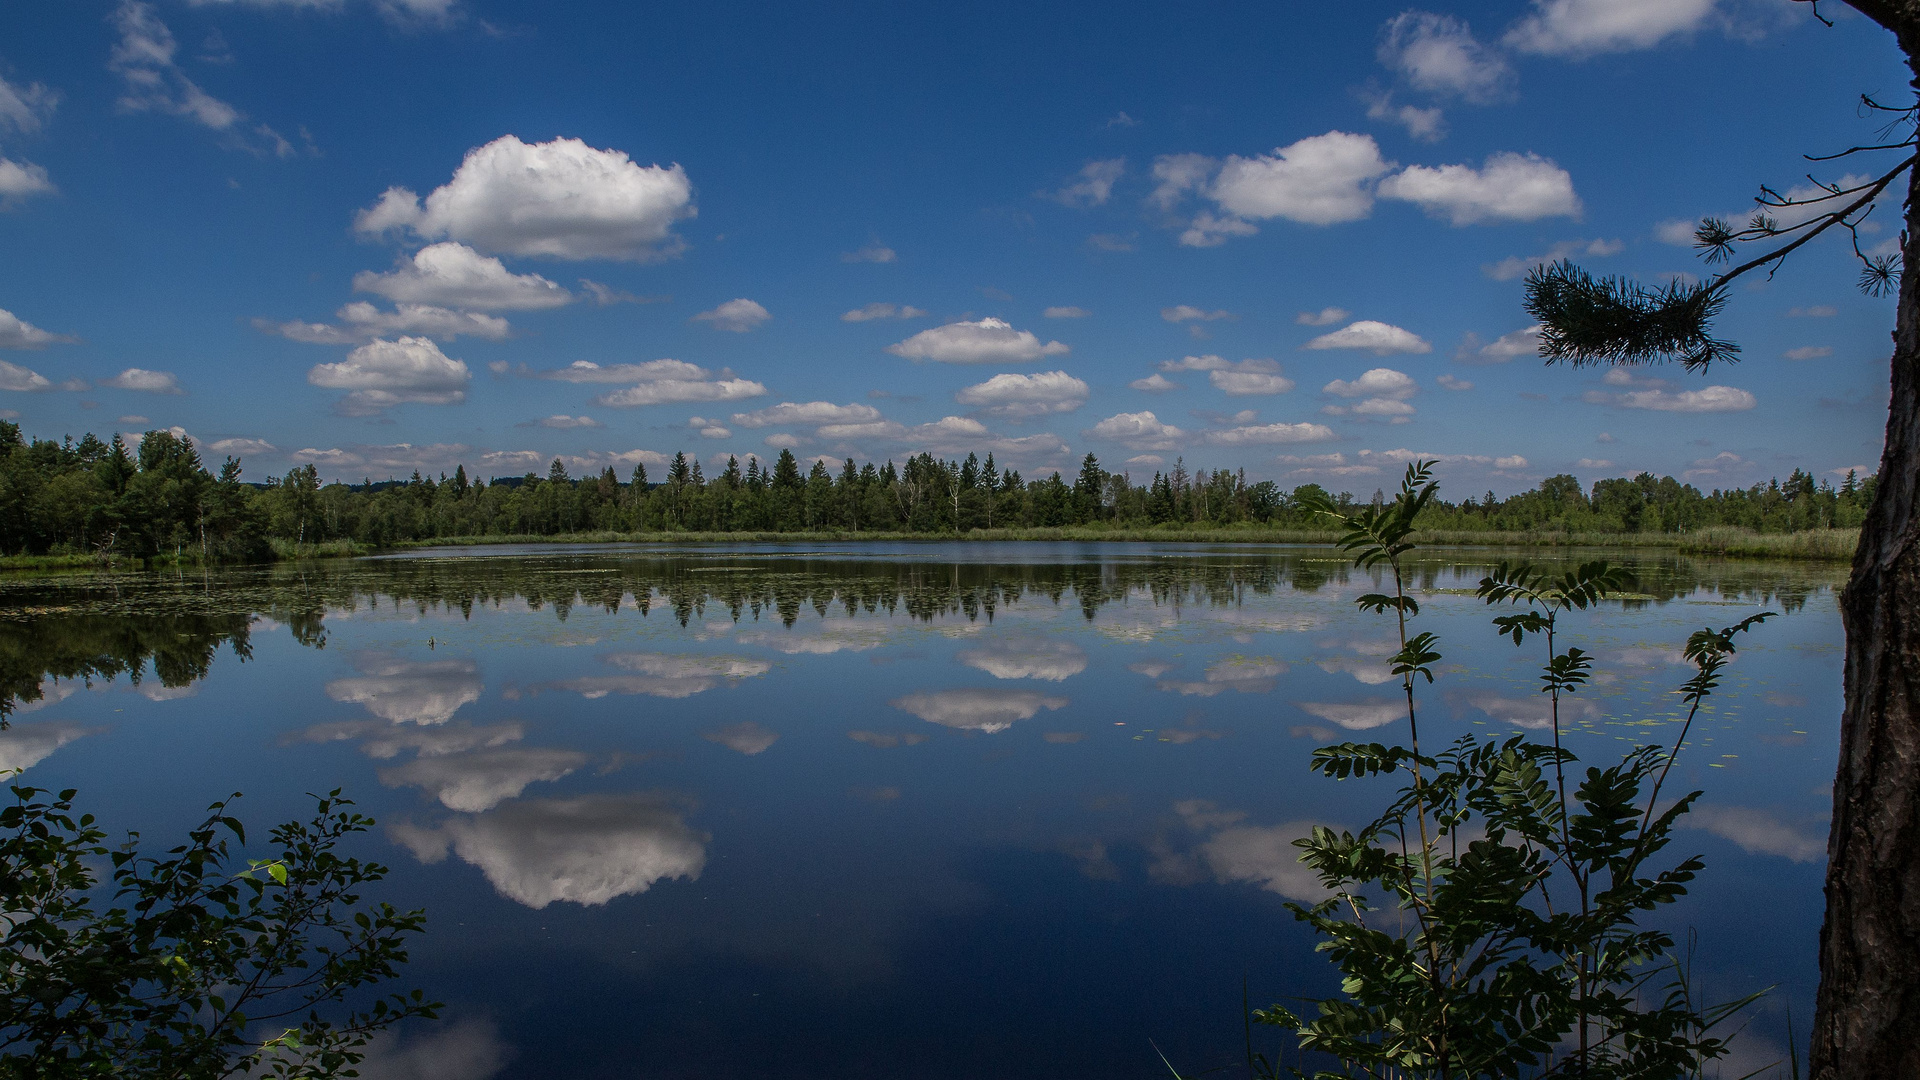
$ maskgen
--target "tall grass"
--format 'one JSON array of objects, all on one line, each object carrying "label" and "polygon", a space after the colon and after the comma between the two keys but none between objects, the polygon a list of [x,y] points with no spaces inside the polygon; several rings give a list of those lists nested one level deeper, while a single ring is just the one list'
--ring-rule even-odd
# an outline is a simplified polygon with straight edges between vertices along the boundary
[{"label": "tall grass", "polygon": [[1712,527],[1687,534],[1680,538],[1679,550],[1683,553],[1743,557],[1778,558],[1845,561],[1853,558],[1859,539],[1859,529],[1815,529],[1786,534],[1763,534],[1739,527]]}]

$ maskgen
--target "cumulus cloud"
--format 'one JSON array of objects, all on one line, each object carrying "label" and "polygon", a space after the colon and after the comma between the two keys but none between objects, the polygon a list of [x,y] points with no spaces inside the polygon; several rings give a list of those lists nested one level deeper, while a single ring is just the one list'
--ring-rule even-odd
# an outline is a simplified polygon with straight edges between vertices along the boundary
[{"label": "cumulus cloud", "polygon": [[1212,697],[1228,690],[1240,693],[1267,693],[1276,688],[1278,676],[1289,671],[1287,663],[1268,657],[1244,657],[1234,656],[1208,665],[1202,680],[1159,680],[1156,685],[1158,689],[1187,696]]},{"label": "cumulus cloud", "polygon": [[1051,319],[1076,318],[1083,318],[1091,316],[1090,310],[1075,306],[1051,306],[1044,309],[1042,313],[1043,317]]},{"label": "cumulus cloud", "polygon": [[0,209],[9,209],[28,198],[38,195],[49,195],[58,191],[44,167],[28,162],[17,162],[0,156]]},{"label": "cumulus cloud", "polygon": [[1350,324],[1343,329],[1318,336],[1301,347],[1309,350],[1360,349],[1382,356],[1397,354],[1424,354],[1432,351],[1431,344],[1414,333],[1393,325],[1372,320],[1361,320]]},{"label": "cumulus cloud", "polygon": [[539,371],[522,371],[530,377],[572,383],[607,384],[646,382],[670,379],[679,380],[700,380],[710,377],[710,372],[693,364],[673,359],[661,359],[646,362],[603,365],[589,361],[575,361],[563,368]]},{"label": "cumulus cloud", "polygon": [[601,428],[605,425],[587,416],[574,416],[559,414],[524,422],[518,426],[534,426],[551,429],[564,430],[594,428]]},{"label": "cumulus cloud", "polygon": [[978,648],[961,651],[955,658],[961,663],[985,672],[1000,680],[1025,679],[1059,682],[1084,671],[1089,663],[1086,652],[1070,642],[1042,640],[1013,640],[997,642]]},{"label": "cumulus cloud", "polygon": [[744,755],[756,755],[771,747],[780,738],[777,733],[754,721],[744,721],[701,733],[702,738],[726,747]]},{"label": "cumulus cloud", "polygon": [[24,725],[17,723],[0,733],[0,773],[32,768],[60,748],[76,740],[101,730],[97,728],[87,728],[71,722],[49,722]]},{"label": "cumulus cloud", "polygon": [[1301,311],[1295,316],[1295,322],[1300,325],[1311,326],[1324,326],[1333,324],[1349,317],[1351,313],[1345,309],[1330,306],[1324,308],[1317,312]]},{"label": "cumulus cloud", "polygon": [[1371,136],[1335,131],[1299,140],[1268,155],[1228,157],[1211,185],[1208,195],[1235,218],[1261,220],[1278,217],[1302,223],[1323,225],[1359,220],[1370,213],[1372,198],[1365,185],[1390,169]]},{"label": "cumulus cloud", "polygon": [[595,907],[620,896],[644,893],[657,881],[673,879],[697,880],[704,867],[706,835],[689,827],[670,803],[649,795],[596,795],[567,800],[519,800],[478,816],[454,818],[437,829],[397,826],[391,835],[423,862],[432,863],[445,858],[449,847],[464,861],[479,868],[499,894],[537,910],[560,900]]},{"label": "cumulus cloud", "polygon": [[1417,390],[1417,384],[1410,376],[1396,370],[1384,368],[1369,369],[1355,380],[1333,380],[1323,387],[1324,392],[1345,398],[1364,397],[1382,397],[1400,399],[1411,397]]},{"label": "cumulus cloud", "polygon": [[1208,431],[1201,437],[1207,444],[1227,446],[1287,444],[1332,440],[1337,435],[1325,425],[1314,423],[1273,423],[1264,425],[1249,425]]},{"label": "cumulus cloud", "polygon": [[589,361],[576,361],[565,368],[535,373],[535,377],[582,383],[631,383],[635,385],[597,395],[593,401],[606,407],[625,408],[664,404],[738,401],[767,394],[767,388],[759,382],[735,377],[728,370],[715,373],[683,361],[663,359],[636,364],[599,365]]},{"label": "cumulus cloud", "polygon": [[1302,903],[1317,903],[1327,895],[1315,871],[1299,862],[1300,849],[1293,842],[1310,835],[1314,823],[1302,821],[1267,827],[1237,826],[1223,829],[1201,846],[1198,853],[1220,883],[1244,882]]},{"label": "cumulus cloud", "polygon": [[685,245],[671,230],[676,222],[696,215],[690,181],[681,166],[639,166],[622,151],[594,149],[580,139],[560,138],[533,145],[509,134],[469,151],[449,182],[430,193],[423,202],[411,189],[390,187],[374,205],[356,214],[355,230],[371,237],[405,230],[424,238],[458,240],[488,251],[574,260],[603,259],[646,262],[676,255]]},{"label": "cumulus cloud", "polygon": [[954,396],[958,403],[983,407],[992,414],[1016,418],[1030,417],[1074,411],[1086,403],[1090,390],[1087,383],[1063,371],[1052,371],[1028,375],[1005,373],[996,375],[984,382],[963,388]]},{"label": "cumulus cloud", "polygon": [[846,263],[890,263],[896,261],[897,253],[889,247],[876,244],[870,244],[855,251],[842,253],[839,260]]},{"label": "cumulus cloud", "polygon": [[353,280],[355,290],[376,294],[397,302],[484,310],[539,310],[563,306],[577,299],[568,290],[537,274],[513,274],[497,258],[483,255],[461,242],[440,242],[423,247],[410,258],[402,256],[396,260],[396,268],[388,273],[359,272]]},{"label": "cumulus cloud", "polygon": [[1152,411],[1142,411],[1134,413],[1120,413],[1100,421],[1085,433],[1089,436],[1118,442],[1134,450],[1171,450],[1187,434],[1180,428],[1160,422]]},{"label": "cumulus cloud", "polygon": [[1594,257],[1612,256],[1624,250],[1624,243],[1618,239],[1609,240],[1601,238],[1589,241],[1575,240],[1556,242],[1544,253],[1533,256],[1510,256],[1495,263],[1481,265],[1482,272],[1491,279],[1498,281],[1517,280],[1535,267],[1553,263],[1578,253]]},{"label": "cumulus cloud", "polygon": [[449,341],[465,336],[501,341],[510,335],[511,327],[507,319],[478,312],[457,311],[432,305],[400,303],[390,313],[364,301],[355,301],[341,307],[336,314],[344,326],[296,321],[276,323],[263,319],[253,320],[257,329],[296,341],[313,344],[350,344],[385,336],[414,335]]},{"label": "cumulus cloud", "polygon": [[924,317],[928,312],[910,305],[898,305],[887,302],[875,302],[856,309],[850,310],[839,317],[843,322],[862,322],[887,319],[910,319]]},{"label": "cumulus cloud", "polygon": [[1436,377],[1437,384],[1446,389],[1454,391],[1467,391],[1474,389],[1474,384],[1470,381],[1459,378],[1448,373],[1443,373]]},{"label": "cumulus cloud", "polygon": [[1506,363],[1517,357],[1538,355],[1543,327],[1538,324],[1499,336],[1495,341],[1482,344],[1477,335],[1467,333],[1455,355],[1455,361],[1470,364],[1493,364]]},{"label": "cumulus cloud", "polygon": [[490,1080],[506,1067],[512,1052],[491,1023],[477,1018],[447,1022],[431,1031],[401,1037],[391,1030],[377,1034],[365,1045],[365,1059],[354,1067],[363,1080]]},{"label": "cumulus cloud", "polygon": [[1532,221],[1551,216],[1577,217],[1582,209],[1568,173],[1553,162],[1538,155],[1501,152],[1489,156],[1479,170],[1467,165],[1411,166],[1379,182],[1379,197],[1414,202],[1431,216],[1445,218],[1456,227],[1488,221]]},{"label": "cumulus cloud", "polygon": [[1191,305],[1182,304],[1161,309],[1160,316],[1165,321],[1173,323],[1192,321],[1202,321],[1231,320],[1237,317],[1225,310],[1208,311]]},{"label": "cumulus cloud", "polygon": [[130,367],[110,378],[99,382],[100,386],[132,391],[173,395],[184,393],[174,373]]},{"label": "cumulus cloud", "polygon": [[704,321],[718,329],[733,332],[745,332],[753,330],[770,319],[770,314],[764,306],[750,299],[737,298],[725,302],[712,309],[692,316],[692,321]]},{"label": "cumulus cloud", "polygon": [[1369,730],[1387,725],[1405,716],[1404,704],[1388,701],[1362,703],[1333,703],[1297,702],[1297,706],[1310,714],[1349,730]]},{"label": "cumulus cloud", "polygon": [[1757,399],[1751,392],[1727,386],[1715,385],[1693,390],[1674,391],[1666,380],[1636,375],[1625,368],[1614,368],[1602,379],[1606,386],[1625,388],[1617,391],[1591,390],[1582,393],[1582,401],[1624,408],[1687,413],[1708,413],[1747,411],[1757,406]]},{"label": "cumulus cloud", "polygon": [[50,333],[24,321],[5,309],[0,309],[0,348],[21,349],[39,349],[51,344],[74,343],[78,338]]},{"label": "cumulus cloud", "polygon": [[371,415],[401,403],[444,405],[464,402],[471,372],[463,361],[446,356],[430,339],[409,336],[393,341],[377,339],[351,351],[343,362],[316,365],[308,372],[308,381],[315,386],[351,391],[338,406],[345,415]]},{"label": "cumulus cloud", "polygon": [[378,773],[379,780],[386,787],[415,787],[427,792],[451,810],[475,813],[489,810],[510,798],[518,797],[530,783],[557,781],[587,764],[586,754],[562,749],[513,747],[434,756],[424,755],[403,765],[382,769]]},{"label": "cumulus cloud", "polygon": [[1069,206],[1081,208],[1102,205],[1109,199],[1114,185],[1125,172],[1125,158],[1090,162],[1079,171],[1075,181],[1055,191],[1040,193],[1045,197]]},{"label": "cumulus cloud", "polygon": [[1057,341],[1041,342],[1031,331],[1015,330],[1008,322],[988,316],[977,321],[958,321],[923,331],[887,348],[894,355],[915,360],[931,360],[949,363],[1006,363],[1037,360],[1043,357],[1065,354],[1070,351],[1068,346]]},{"label": "cumulus cloud", "polygon": [[1030,719],[1042,709],[1057,710],[1067,705],[1068,699],[1035,692],[985,688],[951,690],[910,694],[891,701],[892,705],[924,720],[956,729],[995,733],[1005,730],[1015,722]]},{"label": "cumulus cloud", "polygon": [[1147,201],[1163,211],[1169,211],[1190,192],[1200,190],[1219,165],[1218,161],[1205,155],[1189,153],[1156,157],[1151,172],[1157,184]]},{"label": "cumulus cloud", "polygon": [[749,413],[736,413],[732,415],[732,423],[743,427],[758,429],[771,426],[849,424],[867,423],[880,420],[882,415],[878,409],[862,404],[838,405],[825,401],[803,403],[785,402]]},{"label": "cumulus cloud", "polygon": [[1166,379],[1164,375],[1156,373],[1144,378],[1135,380],[1128,384],[1130,388],[1151,393],[1163,393],[1180,389],[1180,385]]},{"label": "cumulus cloud", "polygon": [[1688,33],[1702,26],[1714,10],[1715,0],[1534,0],[1534,12],[1512,26],[1502,40],[1510,47],[1522,52],[1576,57],[1608,52],[1649,48],[1674,35]]},{"label": "cumulus cloud", "polygon": [[414,662],[377,654],[362,654],[354,659],[360,675],[329,681],[324,690],[333,701],[361,704],[374,715],[392,723],[446,724],[462,706],[479,700],[484,687],[473,662],[461,660]]},{"label": "cumulus cloud", "polygon": [[1746,852],[1782,857],[1796,863],[1812,863],[1822,861],[1827,853],[1826,829],[1804,830],[1788,825],[1769,812],[1761,809],[1722,805],[1698,804],[1679,820],[1682,827],[1700,829],[1730,841]]},{"label": "cumulus cloud", "polygon": [[1391,93],[1362,93],[1368,105],[1367,116],[1371,119],[1396,123],[1406,129],[1410,137],[1423,142],[1439,142],[1446,134],[1443,109],[1436,107],[1420,107],[1408,104],[1394,106]]},{"label": "cumulus cloud", "polygon": [[1275,372],[1266,372],[1247,370],[1213,370],[1208,375],[1210,385],[1230,396],[1257,396],[1281,394],[1291,391],[1295,385],[1294,381]]},{"label": "cumulus cloud", "polygon": [[1458,97],[1466,101],[1483,104],[1499,100],[1509,94],[1514,72],[1503,58],[1476,39],[1465,21],[1451,16],[1409,9],[1384,24],[1377,56],[1382,64],[1403,76],[1412,87],[1425,92]]}]

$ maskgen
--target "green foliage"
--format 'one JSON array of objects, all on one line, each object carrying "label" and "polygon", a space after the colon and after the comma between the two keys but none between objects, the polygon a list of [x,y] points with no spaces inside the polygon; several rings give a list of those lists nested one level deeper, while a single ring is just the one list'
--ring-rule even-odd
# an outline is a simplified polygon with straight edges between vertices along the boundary
[{"label": "green foliage", "polygon": [[1732,362],[1738,360],[1738,345],[1711,336],[1710,326],[1727,299],[1717,285],[1676,280],[1659,289],[1649,289],[1624,277],[1599,278],[1563,259],[1550,265],[1534,267],[1526,280],[1526,310],[1541,325],[1539,353],[1549,364],[1563,361],[1572,365],[1656,363],[1677,360],[1690,370],[1704,371],[1714,362]]},{"label": "green foliage", "polygon": [[[1355,832],[1320,826],[1295,844],[1327,893],[1321,902],[1288,906],[1321,937],[1318,948],[1341,972],[1341,995],[1317,1002],[1311,1019],[1279,1005],[1252,1013],[1252,1020],[1292,1030],[1303,1062],[1333,1063],[1287,1071],[1311,1079],[1572,1077],[1588,1080],[1663,1080],[1689,1076],[1728,1051],[1724,1025],[1751,999],[1707,1007],[1698,1003],[1672,936],[1640,925],[1647,915],[1679,900],[1704,864],[1695,857],[1667,857],[1676,824],[1701,793],[1660,805],[1660,792],[1693,719],[1743,635],[1771,612],[1691,635],[1684,654],[1697,672],[1681,689],[1691,712],[1672,747],[1642,746],[1608,767],[1589,766],[1567,787],[1578,758],[1561,744],[1559,701],[1587,685],[1594,658],[1558,642],[1560,615],[1595,607],[1631,584],[1622,570],[1595,560],[1559,573],[1504,563],[1483,579],[1477,593],[1488,605],[1518,608],[1493,620],[1495,631],[1520,646],[1533,639],[1546,647],[1539,688],[1550,704],[1553,743],[1463,737],[1434,755],[1420,750],[1415,688],[1440,658],[1438,638],[1407,628],[1419,611],[1407,595],[1403,568],[1416,518],[1435,498],[1429,463],[1411,464],[1393,501],[1354,513],[1320,501],[1315,510],[1343,524],[1342,544],[1360,568],[1376,567],[1394,590],[1361,596],[1360,607],[1396,617],[1401,648],[1392,661],[1406,699],[1411,747],[1348,742],[1315,750],[1312,770],[1338,781],[1399,777],[1402,783],[1378,817]],[[1249,1065],[1257,1076],[1279,1076],[1281,1069],[1249,1051]]]},{"label": "green foliage", "polygon": [[[36,1078],[268,1076],[310,1078],[349,1076],[370,1036],[409,1017],[433,1017],[439,1006],[416,991],[369,999],[407,961],[406,940],[424,929],[425,914],[362,901],[361,889],[384,878],[385,867],[339,854],[341,842],[373,825],[336,791],[318,799],[313,818],[279,825],[268,838],[274,857],[240,862],[233,845],[246,843],[243,825],[229,813],[232,799],[217,803],[184,843],[156,857],[139,853],[136,835],[112,849],[91,815],[75,815],[73,793],[14,786],[14,804],[0,811],[0,925],[5,925],[5,967],[0,969],[0,1077]],[[110,883],[98,880],[102,862],[110,867]]]}]

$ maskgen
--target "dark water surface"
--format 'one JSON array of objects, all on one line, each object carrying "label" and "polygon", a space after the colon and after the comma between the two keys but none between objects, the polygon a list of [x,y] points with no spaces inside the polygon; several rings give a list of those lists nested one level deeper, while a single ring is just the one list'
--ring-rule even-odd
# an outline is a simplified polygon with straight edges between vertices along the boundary
[{"label": "dark water surface", "polygon": [[[1383,785],[1316,779],[1306,768],[1313,747],[1345,737],[1404,741],[1385,619],[1355,612],[1352,597],[1377,587],[1329,548],[1271,546],[903,543],[853,546],[485,548],[199,575],[129,574],[0,578],[0,693],[13,704],[0,761],[40,787],[72,786],[109,827],[173,838],[217,796],[243,789],[242,816],[257,825],[303,814],[306,792],[342,786],[382,823],[360,852],[392,864],[389,898],[432,914],[407,976],[449,1004],[446,1020],[383,1043],[368,1077],[1164,1077],[1154,1044],[1188,1074],[1241,1060],[1243,978],[1255,1004],[1334,989],[1328,967],[1282,905],[1314,894],[1289,842],[1314,822],[1357,825],[1387,797]],[[1697,933],[1696,976],[1714,1000],[1777,984],[1743,1035],[1735,1076],[1775,1058],[1810,1017],[1840,685],[1839,568],[1625,552],[1643,599],[1574,616],[1572,640],[1600,657],[1599,684],[1574,699],[1569,746],[1592,761],[1675,735],[1685,635],[1768,607],[1786,614],[1753,633],[1669,782],[1706,791],[1679,846],[1707,857],[1708,869],[1668,925]],[[1440,634],[1447,661],[1427,698],[1423,740],[1542,727],[1536,653],[1497,639],[1471,590],[1498,554],[1435,549],[1417,563],[1422,628]]]}]

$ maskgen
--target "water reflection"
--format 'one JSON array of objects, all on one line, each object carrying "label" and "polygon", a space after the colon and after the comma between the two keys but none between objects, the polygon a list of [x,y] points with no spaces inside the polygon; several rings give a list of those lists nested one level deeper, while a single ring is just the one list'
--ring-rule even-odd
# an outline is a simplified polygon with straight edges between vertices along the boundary
[{"label": "water reflection", "polygon": [[449,809],[466,812],[488,811],[506,799],[517,797],[532,783],[558,781],[587,763],[586,754],[568,750],[516,747],[420,757],[406,764],[378,770],[380,782],[389,787],[413,786],[431,794]]},{"label": "water reflection", "polygon": [[313,725],[293,737],[300,741],[318,743],[359,740],[362,752],[375,759],[389,759],[411,749],[423,758],[503,745],[524,738],[524,726],[517,722],[480,726],[458,723],[437,727],[401,727],[369,721],[348,721]]},{"label": "water reflection", "polygon": [[1366,702],[1354,703],[1328,702],[1296,702],[1298,708],[1312,715],[1328,721],[1350,731],[1362,731],[1383,727],[1405,717],[1405,702],[1375,699]]},{"label": "water reflection", "polygon": [[770,748],[780,737],[777,733],[753,721],[745,721],[702,733],[702,738],[749,756],[758,754]]},{"label": "water reflection", "polygon": [[1290,670],[1286,663],[1271,657],[1250,657],[1232,656],[1207,666],[1203,680],[1193,681],[1161,679],[1156,684],[1158,689],[1184,695],[1209,697],[1231,690],[1241,693],[1270,693],[1276,688],[1278,676]]},{"label": "water reflection", "polygon": [[708,835],[689,827],[674,804],[660,795],[590,795],[565,800],[518,800],[475,816],[451,818],[435,828],[402,823],[391,827],[391,835],[424,864],[439,863],[451,852],[478,869],[501,895],[537,910],[561,900],[594,907],[617,897],[642,893],[662,879],[698,880],[705,866]]},{"label": "water reflection", "polygon": [[988,673],[999,679],[1030,679],[1059,682],[1084,671],[1089,663],[1085,651],[1070,642],[1058,641],[1012,639],[994,642],[984,646],[962,651],[955,656],[961,663]]},{"label": "water reflection", "polygon": [[1042,709],[1057,710],[1069,704],[1068,698],[1047,695],[1033,691],[987,688],[969,688],[910,694],[892,701],[892,705],[930,722],[957,729],[993,733],[1007,730],[1014,722],[1030,719]]},{"label": "water reflection", "polygon": [[15,724],[0,733],[0,773],[25,770],[38,764],[60,748],[76,740],[101,730],[69,722],[54,721],[29,724]]},{"label": "water reflection", "polygon": [[1681,827],[1703,830],[1727,840],[1750,853],[1782,857],[1796,863],[1813,863],[1824,859],[1827,851],[1827,830],[1824,822],[1807,829],[1796,828],[1782,821],[1773,813],[1763,809],[1709,804],[1696,804],[1691,813],[1680,819]]},{"label": "water reflection", "polygon": [[325,686],[326,694],[335,701],[362,705],[374,715],[396,724],[410,722],[426,725],[446,724],[460,708],[478,701],[485,687],[472,660],[411,661],[370,651],[354,656],[354,665],[361,675],[333,680]]}]

